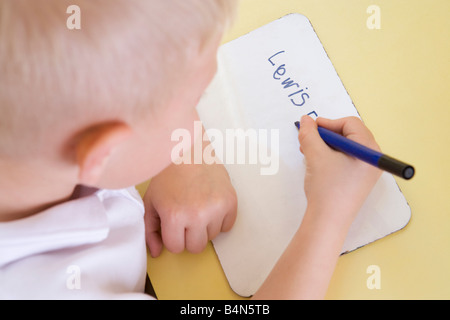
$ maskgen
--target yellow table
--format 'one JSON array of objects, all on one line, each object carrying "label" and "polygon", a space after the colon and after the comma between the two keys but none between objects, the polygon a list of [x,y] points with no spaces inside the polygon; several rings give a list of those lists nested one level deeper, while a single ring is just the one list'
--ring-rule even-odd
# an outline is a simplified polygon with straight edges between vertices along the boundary
[{"label": "yellow table", "polygon": [[[450,299],[450,168],[450,26],[450,1],[446,0],[265,0],[241,0],[239,16],[233,28],[225,38],[227,42],[289,13],[296,12],[306,15],[310,20],[361,116],[376,138],[384,152],[412,163],[416,168],[416,175],[411,181],[397,180],[399,185],[412,209],[412,219],[405,229],[341,257],[339,261],[327,294],[327,299]],[[148,259],[148,270],[159,299],[240,299],[229,287],[211,243],[203,253],[196,255],[185,253],[174,255],[165,250],[158,259]],[[380,289],[369,289],[366,282],[370,275],[366,271],[371,264],[380,267]],[[379,21],[371,6],[376,5],[379,10]],[[146,188],[142,184],[140,192]]]}]

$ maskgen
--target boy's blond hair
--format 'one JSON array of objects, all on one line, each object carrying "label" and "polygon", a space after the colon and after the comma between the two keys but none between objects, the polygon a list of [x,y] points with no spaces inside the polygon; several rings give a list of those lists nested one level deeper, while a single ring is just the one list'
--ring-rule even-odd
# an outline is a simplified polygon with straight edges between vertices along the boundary
[{"label": "boy's blond hair", "polygon": [[[164,103],[174,92],[179,80],[177,76],[202,50],[215,35],[220,35],[232,17],[236,4],[236,0],[0,0],[0,157],[26,157],[46,153],[46,146],[55,143],[61,133],[81,129],[97,122],[119,119],[132,122],[150,109],[157,114],[157,108],[151,108]],[[66,11],[70,5],[78,5],[81,13],[81,30],[69,30],[66,23],[70,15]]]}]

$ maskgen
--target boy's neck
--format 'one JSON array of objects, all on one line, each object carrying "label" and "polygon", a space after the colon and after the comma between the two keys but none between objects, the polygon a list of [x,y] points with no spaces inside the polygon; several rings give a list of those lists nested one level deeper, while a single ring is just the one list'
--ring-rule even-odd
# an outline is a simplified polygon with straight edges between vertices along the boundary
[{"label": "boy's neck", "polygon": [[22,219],[36,214],[54,206],[64,202],[68,200],[68,198],[64,198],[53,202],[46,203],[19,207],[17,206],[5,204],[2,202],[0,205],[0,222],[7,222]]},{"label": "boy's neck", "polygon": [[16,163],[11,165],[0,162],[0,191],[0,222],[6,222],[25,218],[38,213],[53,206],[69,200],[75,188],[75,184],[71,184],[70,174],[64,174],[55,168],[46,169],[41,166],[22,166]]}]

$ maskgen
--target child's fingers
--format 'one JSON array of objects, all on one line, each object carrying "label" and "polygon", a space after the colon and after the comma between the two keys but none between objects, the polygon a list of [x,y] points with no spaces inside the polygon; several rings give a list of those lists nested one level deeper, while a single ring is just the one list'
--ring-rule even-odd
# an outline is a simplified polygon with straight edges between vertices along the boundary
[{"label": "child's fingers", "polygon": [[146,242],[150,252],[151,256],[155,258],[159,256],[162,250],[161,228],[160,224],[160,220],[158,215],[156,211],[152,205],[150,201],[148,201],[146,207],[146,212],[144,217],[145,225],[145,234]]},{"label": "child's fingers", "polygon": [[201,226],[195,226],[190,228],[186,229],[185,238],[186,249],[190,252],[196,254],[194,253],[199,253],[203,251],[205,248],[208,242],[208,237],[207,230],[205,227]]},{"label": "child's fingers", "polygon": [[164,215],[169,218],[161,220],[161,229],[162,239],[165,246],[170,252],[175,253],[180,253],[184,250],[185,246],[185,220],[182,214],[176,214],[172,215]]},{"label": "child's fingers", "polygon": [[319,117],[316,121],[317,125],[321,126],[337,133],[342,134],[343,134],[344,127],[349,120],[348,116],[347,118],[331,119]]},{"label": "child's fingers", "polygon": [[227,215],[223,219],[220,231],[222,232],[226,232],[230,231],[234,224],[237,216],[237,202],[236,205],[232,207]]},{"label": "child's fingers", "polygon": [[379,150],[379,147],[376,142],[372,134],[360,119],[356,117],[347,117],[333,120],[319,117],[316,121],[318,126],[323,127],[340,134],[350,139],[360,143],[366,146],[374,149]]},{"label": "child's fingers", "polygon": [[307,116],[302,116],[300,123],[300,128],[298,136],[301,148],[301,152],[307,157],[316,154],[320,154],[327,148],[328,148],[324,141],[321,138],[318,132],[316,123],[311,117]]},{"label": "child's fingers", "polygon": [[150,255],[154,258],[158,257],[161,254],[162,250],[162,241],[161,236],[159,232],[153,232],[149,233],[146,240],[150,253]]},{"label": "child's fingers", "polygon": [[360,119],[356,117],[348,117],[336,119],[330,119],[318,117],[316,121],[317,125],[323,127],[340,134],[346,137],[363,133],[366,131],[368,131]]}]

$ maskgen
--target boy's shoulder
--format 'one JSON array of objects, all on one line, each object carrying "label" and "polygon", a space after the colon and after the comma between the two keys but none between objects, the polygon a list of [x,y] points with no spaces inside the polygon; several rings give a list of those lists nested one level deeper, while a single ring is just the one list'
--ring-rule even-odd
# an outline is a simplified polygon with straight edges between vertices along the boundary
[{"label": "boy's shoulder", "polygon": [[[0,242],[3,249],[0,258],[0,267],[6,264],[30,255],[102,241],[107,237],[111,227],[120,228],[120,216],[126,215],[128,221],[133,220],[133,215],[138,223],[142,218],[144,213],[143,203],[137,191],[133,188],[113,190],[100,189],[89,195],[67,201],[52,207],[32,216],[22,219],[4,223],[0,223]],[[79,196],[90,190],[79,190]]]},{"label": "boy's shoulder", "polygon": [[[4,275],[0,292],[0,297],[10,297],[12,288],[19,289],[19,283],[24,289],[14,298],[57,297],[53,294],[71,298],[74,293],[80,296],[81,292],[68,291],[67,282],[73,272],[80,271],[84,286],[83,294],[109,294],[105,289],[113,277],[122,277],[114,274],[121,270],[129,278],[141,279],[146,273],[146,257],[143,220],[144,210],[143,204],[138,193],[134,188],[117,190],[99,190],[87,196],[65,202],[27,218],[0,224],[0,269]],[[126,288],[128,281],[124,280],[118,292],[133,292],[133,286]],[[107,276],[112,271],[111,278]]]}]

